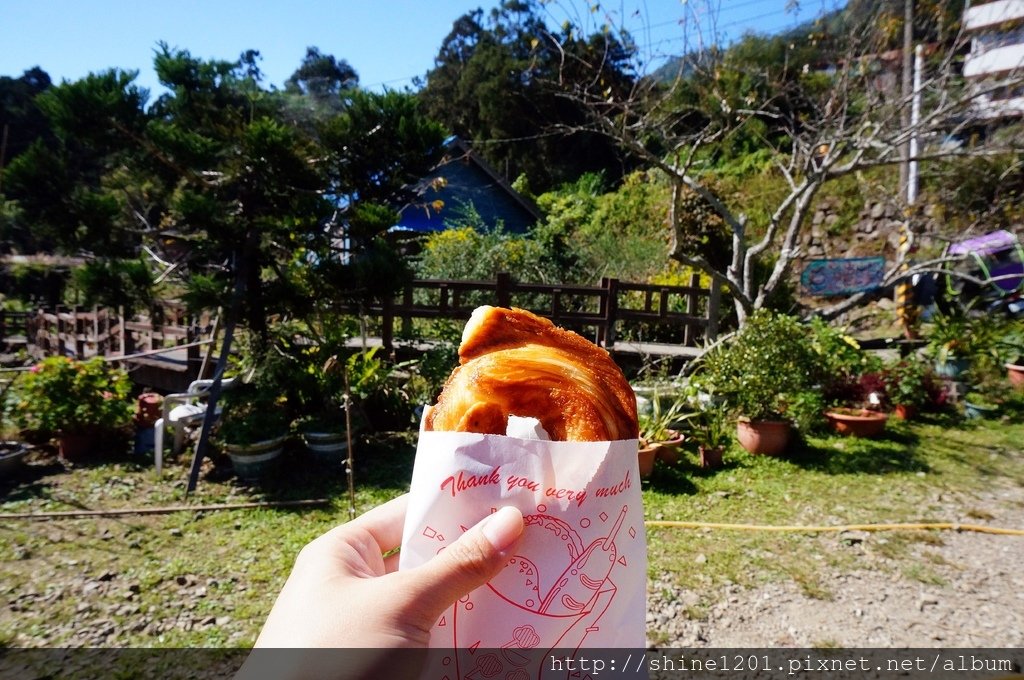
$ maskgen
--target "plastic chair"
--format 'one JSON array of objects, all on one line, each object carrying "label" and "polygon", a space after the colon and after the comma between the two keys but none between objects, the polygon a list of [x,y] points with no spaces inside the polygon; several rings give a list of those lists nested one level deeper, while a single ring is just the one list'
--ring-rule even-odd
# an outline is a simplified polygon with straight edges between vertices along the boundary
[{"label": "plastic chair", "polygon": [[[173,427],[173,442],[172,451],[176,456],[183,449],[186,430],[201,424],[207,411],[205,400],[214,381],[210,379],[194,380],[189,386],[186,392],[169,394],[164,398],[161,417],[154,425],[154,459],[157,476],[162,473],[164,442],[167,427]],[[234,382],[234,377],[221,380],[221,390],[228,390]],[[215,411],[219,417],[220,409],[219,405]]]}]

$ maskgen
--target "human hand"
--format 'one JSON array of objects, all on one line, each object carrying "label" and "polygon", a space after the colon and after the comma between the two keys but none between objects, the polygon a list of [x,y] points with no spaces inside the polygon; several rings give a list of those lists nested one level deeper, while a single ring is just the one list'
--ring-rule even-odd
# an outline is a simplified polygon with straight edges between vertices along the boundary
[{"label": "human hand", "polygon": [[[430,630],[443,611],[461,597],[490,580],[498,573],[524,530],[521,511],[507,506],[488,516],[427,563],[413,569],[397,571],[398,554],[382,556],[400,545],[408,499],[405,495],[373,509],[363,515],[320,536],[302,549],[256,643],[256,648],[362,648],[360,662],[370,662],[376,649],[381,663],[388,663],[389,649],[426,647]],[[291,677],[362,677],[349,665],[343,674],[324,675],[325,668],[279,668]],[[255,677],[268,669],[266,663],[257,663],[255,651],[240,672],[239,677]],[[385,668],[387,677],[397,677],[398,669],[391,664]],[[280,656],[277,661],[302,658],[292,654]]]}]

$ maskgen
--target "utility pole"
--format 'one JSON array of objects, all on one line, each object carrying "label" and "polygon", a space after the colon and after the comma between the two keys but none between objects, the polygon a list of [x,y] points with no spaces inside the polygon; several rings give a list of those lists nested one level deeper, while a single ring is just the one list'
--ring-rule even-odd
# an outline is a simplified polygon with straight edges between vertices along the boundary
[{"label": "utility pole", "polygon": [[[914,58],[913,41],[913,31],[914,11],[913,0],[904,0],[904,19],[901,99],[904,104],[901,115],[901,122],[904,130],[910,129],[911,121],[911,113],[909,103],[912,95],[913,79],[912,63]],[[901,144],[900,183],[901,193],[905,193],[908,186],[909,176],[910,144],[908,139]]]},{"label": "utility pole", "polygon": [[[917,173],[918,137],[916,129],[920,116],[920,99],[922,56],[922,47],[913,48],[913,23],[914,15],[913,0],[904,0],[904,28],[902,98],[904,105],[901,117],[903,130],[909,132],[908,138],[901,147],[900,187],[906,198],[903,223],[901,227],[898,254],[901,270],[906,272],[909,266],[908,259],[914,247],[914,235],[910,225],[917,196]],[[918,338],[918,311],[913,299],[914,293],[912,280],[906,279],[898,283],[895,290],[897,313],[907,339]]]}]

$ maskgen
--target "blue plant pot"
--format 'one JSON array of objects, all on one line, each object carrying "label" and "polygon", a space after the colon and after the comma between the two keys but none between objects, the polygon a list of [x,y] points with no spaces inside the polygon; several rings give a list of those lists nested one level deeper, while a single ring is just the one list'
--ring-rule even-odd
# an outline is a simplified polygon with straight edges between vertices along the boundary
[{"label": "blue plant pot", "polygon": [[943,362],[936,361],[934,365],[935,372],[939,377],[953,379],[958,378],[966,372],[970,366],[970,360],[965,358],[950,358]]},{"label": "blue plant pot", "polygon": [[966,400],[964,402],[964,415],[969,419],[977,419],[993,417],[998,414],[999,406],[976,404]]}]

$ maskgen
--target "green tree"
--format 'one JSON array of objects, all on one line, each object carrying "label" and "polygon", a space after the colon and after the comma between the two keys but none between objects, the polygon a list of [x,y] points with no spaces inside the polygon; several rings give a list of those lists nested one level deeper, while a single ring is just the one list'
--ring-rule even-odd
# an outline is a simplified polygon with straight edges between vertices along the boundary
[{"label": "green tree", "polygon": [[589,65],[599,60],[601,65],[596,76],[603,86],[616,91],[628,91],[633,81],[624,67],[629,50],[621,44],[567,34],[555,37],[542,19],[535,1],[507,0],[486,15],[479,9],[461,16],[445,39],[419,95],[429,115],[443,122],[456,136],[479,143],[475,147],[487,160],[510,178],[526,174],[532,185],[542,191],[563,182],[573,180],[584,172],[605,170],[618,176],[626,161],[608,141],[583,128],[588,114],[577,102],[563,96],[562,89],[577,86],[580,80],[596,77]]},{"label": "green tree", "polygon": [[359,80],[357,72],[343,59],[339,60],[332,55],[322,53],[318,47],[312,46],[307,49],[301,64],[285,82],[285,92],[306,95],[321,103],[326,103],[333,100],[340,104],[339,99],[343,92],[349,91],[357,87]]},{"label": "green tree", "polygon": [[[887,33],[880,20],[888,16],[882,3],[874,5],[867,21],[842,24],[842,30],[826,36],[831,47],[822,64],[805,45],[796,51],[789,42],[749,37],[733,51],[714,48],[696,53],[667,79],[643,79],[623,97],[596,84],[565,91],[565,95],[589,108],[591,127],[663,173],[672,191],[666,214],[671,236],[671,256],[685,266],[698,268],[729,290],[741,326],[754,311],[772,306],[785,291],[809,229],[816,198],[823,187],[866,170],[901,163],[904,143],[913,136],[924,142],[918,158],[984,155],[1011,149],[1015,140],[989,137],[982,144],[957,146],[932,143],[948,136],[950,131],[982,127],[981,111],[973,105],[987,90],[965,84],[956,65],[966,46],[961,35],[938,44],[922,81],[922,114],[915,124],[906,122],[912,98],[898,96],[884,76]],[[745,153],[757,157],[754,172],[770,166],[775,190],[768,192],[772,205],[753,214],[742,193],[719,192],[722,163]],[[692,191],[719,216],[728,231],[729,253],[723,264],[692,248],[686,234],[690,222],[681,206]],[[907,252],[901,252],[885,272],[881,287],[890,286],[936,266],[934,260],[907,267]],[[824,311],[836,315],[868,298],[858,293]],[[810,44],[821,41],[824,24],[798,38]],[[890,200],[905,207],[904,187],[892,186]],[[1009,73],[1001,85],[1020,87],[1021,72]],[[936,36],[951,36],[944,24],[928,30]],[[945,11],[930,17],[933,23],[947,22]]]},{"label": "green tree", "polygon": [[121,257],[133,254],[139,225],[131,216],[115,178],[117,169],[129,163],[134,140],[142,137],[148,121],[144,108],[148,93],[134,85],[135,73],[112,70],[99,74],[92,74],[78,81],[47,88],[34,101],[46,118],[53,136],[37,137],[22,154],[13,159],[4,174],[5,193],[17,202],[19,215],[16,228],[31,234],[29,246],[35,249],[55,249],[69,253],[83,253],[101,257]]},{"label": "green tree", "polygon": [[50,88],[52,83],[48,74],[38,66],[25,71],[19,78],[0,76],[0,137],[3,141],[3,151],[0,157],[0,171],[4,168],[7,162],[26,150],[34,141],[49,135],[49,127],[45,117],[36,105],[35,100],[36,96]]}]

